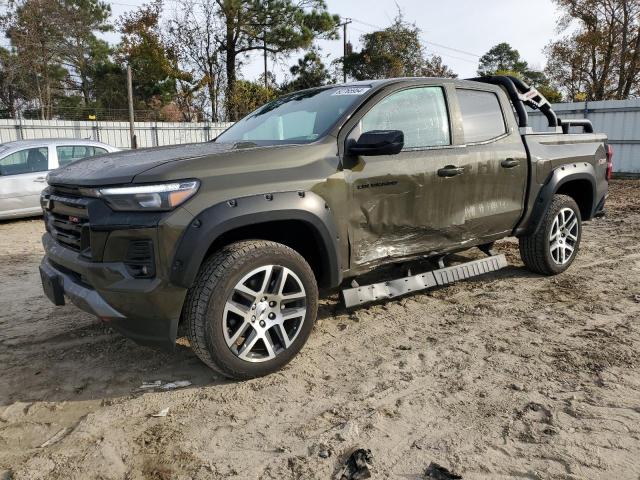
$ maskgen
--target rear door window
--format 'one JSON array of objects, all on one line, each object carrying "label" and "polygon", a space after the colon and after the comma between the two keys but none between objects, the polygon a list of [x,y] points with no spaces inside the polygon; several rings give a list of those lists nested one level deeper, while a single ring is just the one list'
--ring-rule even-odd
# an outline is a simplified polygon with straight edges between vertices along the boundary
[{"label": "rear door window", "polygon": [[83,158],[105,153],[106,153],[106,150],[88,145],[74,145],[70,146],[57,146],[56,149],[58,158],[59,166],[62,167],[72,162]]},{"label": "rear door window", "polygon": [[48,169],[48,147],[40,147],[17,151],[6,156],[0,160],[0,175],[4,176],[47,171]]},{"label": "rear door window", "polygon": [[506,133],[506,128],[503,113],[499,101],[498,96],[492,92],[463,89],[458,89],[457,94],[462,115],[465,143],[474,143],[488,141],[496,138]]}]

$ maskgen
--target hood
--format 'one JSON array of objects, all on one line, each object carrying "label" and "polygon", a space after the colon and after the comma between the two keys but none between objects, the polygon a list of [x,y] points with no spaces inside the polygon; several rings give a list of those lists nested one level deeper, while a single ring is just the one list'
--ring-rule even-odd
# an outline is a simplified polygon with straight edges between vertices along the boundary
[{"label": "hood", "polygon": [[47,179],[49,184],[55,185],[94,186],[131,183],[135,176],[155,167],[178,160],[216,155],[243,147],[237,144],[224,144],[209,142],[208,143],[186,144],[164,147],[136,150],[122,151],[100,156],[86,158],[72,163],[49,173]]}]

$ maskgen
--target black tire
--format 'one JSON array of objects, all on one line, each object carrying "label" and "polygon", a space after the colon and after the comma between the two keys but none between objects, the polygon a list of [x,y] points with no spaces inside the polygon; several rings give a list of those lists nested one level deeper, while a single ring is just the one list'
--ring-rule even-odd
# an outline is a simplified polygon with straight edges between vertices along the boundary
[{"label": "black tire", "polygon": [[[206,260],[201,267],[193,287],[189,291],[185,304],[184,318],[187,328],[187,335],[193,350],[202,361],[215,371],[227,377],[242,380],[263,376],[275,372],[283,367],[299,352],[306,342],[313,328],[317,313],[318,291],[316,280],[312,270],[304,258],[292,249],[284,245],[269,241],[251,240],[234,243],[224,247]],[[274,358],[256,363],[239,358],[226,343],[223,330],[225,326],[224,311],[227,300],[243,277],[257,268],[271,264],[286,267],[296,274],[304,287],[306,306],[306,314],[299,328],[297,335],[289,347],[281,350]]]},{"label": "black tire", "polygon": [[[568,269],[578,254],[582,231],[582,223],[580,210],[573,198],[565,195],[554,195],[546,211],[536,232],[527,236],[519,237],[519,247],[521,258],[527,268],[536,273],[548,276],[556,275]],[[576,241],[570,240],[574,250],[564,263],[560,264],[553,259],[551,249],[551,232],[556,218],[563,209],[571,209],[577,220],[577,232],[572,235],[576,237]]]}]

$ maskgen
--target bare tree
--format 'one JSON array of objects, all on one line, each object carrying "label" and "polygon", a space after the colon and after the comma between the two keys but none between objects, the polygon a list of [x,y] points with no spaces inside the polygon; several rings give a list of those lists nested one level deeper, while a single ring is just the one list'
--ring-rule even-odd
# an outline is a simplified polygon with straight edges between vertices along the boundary
[{"label": "bare tree", "polygon": [[571,99],[605,100],[610,99],[623,99],[640,94],[640,0],[554,0],[564,13],[557,24],[560,32],[571,30],[569,35],[549,45],[546,50],[548,58],[547,73],[557,86],[564,90]]},{"label": "bare tree", "polygon": [[60,27],[65,15],[57,1],[51,2],[47,0],[26,0],[24,1],[11,1],[9,5],[10,9],[2,18],[3,25],[7,36],[10,40],[23,64],[23,70],[34,72],[32,89],[39,102],[41,119],[51,118],[54,92],[62,89],[62,79],[66,73],[61,67],[63,31]]},{"label": "bare tree", "polygon": [[[168,41],[177,54],[183,70],[188,71],[193,75],[196,85],[206,88],[212,121],[218,121],[220,117],[219,112],[219,94],[224,74],[224,60],[221,54],[221,46],[217,39],[222,32],[218,16],[216,0],[184,0],[168,22]],[[192,89],[191,94],[195,93]]]}]

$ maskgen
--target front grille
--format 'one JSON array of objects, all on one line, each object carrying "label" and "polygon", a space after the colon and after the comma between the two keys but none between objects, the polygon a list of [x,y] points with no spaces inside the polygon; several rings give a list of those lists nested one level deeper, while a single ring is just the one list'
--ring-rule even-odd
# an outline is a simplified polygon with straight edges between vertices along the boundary
[{"label": "front grille", "polygon": [[64,197],[68,197],[77,198],[82,197],[79,187],[69,186],[59,186],[51,186],[50,189],[51,193]]},{"label": "front grille", "polygon": [[90,248],[90,231],[87,207],[88,199],[81,197],[76,189],[64,187],[54,187],[45,194],[50,208],[45,212],[46,229],[60,245],[76,251],[88,252]]},{"label": "front grille", "polygon": [[84,230],[88,230],[84,227],[88,226],[88,221],[79,217],[62,215],[52,212],[50,219],[51,233],[58,242],[74,250],[79,251],[83,250],[88,247],[87,242],[83,242]]}]

